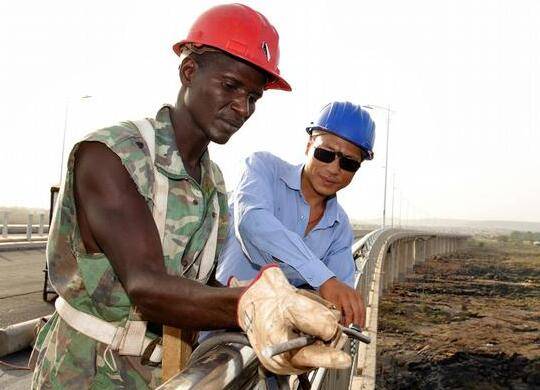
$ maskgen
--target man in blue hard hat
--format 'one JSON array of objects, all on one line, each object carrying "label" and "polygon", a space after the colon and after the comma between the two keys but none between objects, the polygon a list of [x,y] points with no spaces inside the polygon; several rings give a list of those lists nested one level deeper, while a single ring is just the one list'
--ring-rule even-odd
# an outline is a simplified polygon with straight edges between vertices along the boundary
[{"label": "man in blue hard hat", "polygon": [[306,164],[292,165],[267,152],[256,152],[246,159],[244,172],[230,202],[228,237],[219,258],[216,278],[225,285],[231,277],[241,280],[253,279],[262,267],[270,263],[277,263],[292,284],[318,290],[321,296],[334,304],[342,311],[344,324],[364,324],[365,312],[360,295],[353,289],[355,266],[352,254],[353,232],[347,215],[337,201],[336,193],[349,184],[363,161],[372,159],[375,134],[375,124],[365,109],[349,102],[333,102],[323,108],[318,118],[307,130],[309,137],[306,148]]}]

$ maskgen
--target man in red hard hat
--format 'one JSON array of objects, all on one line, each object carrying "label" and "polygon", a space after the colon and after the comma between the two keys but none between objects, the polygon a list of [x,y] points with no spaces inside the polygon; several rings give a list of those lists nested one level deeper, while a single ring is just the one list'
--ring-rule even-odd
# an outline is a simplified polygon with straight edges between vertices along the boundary
[{"label": "man in red hard hat", "polygon": [[[175,105],[160,108],[155,119],[126,122],[96,131],[75,145],[71,152],[49,235],[47,255],[50,280],[58,293],[55,313],[38,335],[33,356],[35,367],[32,388],[76,389],[153,388],[161,382],[161,326],[197,330],[241,327],[247,334],[257,354],[268,345],[287,341],[298,332],[314,335],[329,343],[340,337],[338,321],[334,313],[322,304],[297,293],[276,266],[263,269],[254,283],[246,288],[212,287],[215,263],[227,233],[227,204],[225,187],[220,170],[209,158],[207,147],[210,142],[224,144],[254,112],[256,103],[266,89],[291,89],[278,70],[279,53],[277,32],[264,16],[244,5],[235,4],[215,7],[200,15],[185,39],[174,46],[174,51],[181,56],[179,74],[182,85]],[[350,356],[327,345],[308,346],[295,353],[281,354],[262,363],[279,373],[299,372],[313,366],[342,368],[350,364]]]}]

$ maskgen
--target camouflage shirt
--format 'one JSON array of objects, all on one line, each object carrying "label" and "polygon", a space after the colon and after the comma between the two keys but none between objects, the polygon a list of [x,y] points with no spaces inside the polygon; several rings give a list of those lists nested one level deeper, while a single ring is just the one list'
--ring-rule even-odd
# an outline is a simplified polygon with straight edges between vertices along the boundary
[{"label": "camouflage shirt", "polygon": [[[155,120],[150,120],[155,132],[155,164],[158,170],[168,178],[169,186],[163,246],[164,263],[168,273],[193,279],[197,277],[200,254],[208,238],[218,210],[213,210],[213,197],[217,195],[219,203],[219,224],[216,257],[219,253],[227,232],[227,206],[226,191],[221,172],[205,152],[201,162],[201,183],[197,183],[186,171],[176,145],[170,114],[170,107],[165,106],[158,113]],[[57,292],[74,308],[120,326],[128,319],[141,319],[104,253],[86,253],[80,234],[76,216],[73,187],[75,156],[80,143],[73,147],[68,160],[68,167],[53,219],[47,247],[47,257],[50,280]],[[36,367],[33,378],[33,388],[73,389],[92,388],[101,389],[118,388],[141,389],[158,386],[162,369],[141,365],[141,358],[121,356],[114,352],[106,360],[107,346],[88,337],[71,328],[55,313],[38,335],[34,355]],[[136,126],[130,122],[125,122],[93,132],[82,141],[93,141],[103,143],[118,156],[151,210],[153,205],[154,172],[149,150]],[[147,332],[147,337],[156,338],[154,334]]]}]

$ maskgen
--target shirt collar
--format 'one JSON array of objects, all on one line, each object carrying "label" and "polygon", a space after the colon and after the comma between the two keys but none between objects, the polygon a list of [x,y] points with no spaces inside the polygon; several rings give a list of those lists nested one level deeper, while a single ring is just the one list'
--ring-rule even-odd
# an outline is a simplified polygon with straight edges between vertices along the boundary
[{"label": "shirt collar", "polygon": [[282,173],[281,178],[286,184],[290,188],[294,190],[300,191],[301,187],[301,176],[303,169],[304,165],[300,164],[295,166],[287,167],[288,169]]},{"label": "shirt collar", "polygon": [[[304,164],[300,164],[298,165],[289,167],[282,173],[281,178],[285,183],[288,187],[294,190],[299,191],[299,195],[303,197],[301,190],[301,177],[304,166]],[[323,217],[319,223],[319,226],[324,228],[332,226],[336,222],[341,222],[339,213],[338,208],[337,198],[335,195],[327,199],[325,211]]]},{"label": "shirt collar", "polygon": [[[172,125],[171,116],[170,118],[172,106],[165,105],[159,110],[153,123],[155,131],[156,150],[155,165],[167,176],[173,179],[186,179],[190,177],[184,166],[182,159],[177,147],[174,130]],[[225,187],[223,181],[215,177],[208,151],[206,150],[201,159],[201,186],[204,192],[211,192],[213,188],[222,193],[226,193]]]}]

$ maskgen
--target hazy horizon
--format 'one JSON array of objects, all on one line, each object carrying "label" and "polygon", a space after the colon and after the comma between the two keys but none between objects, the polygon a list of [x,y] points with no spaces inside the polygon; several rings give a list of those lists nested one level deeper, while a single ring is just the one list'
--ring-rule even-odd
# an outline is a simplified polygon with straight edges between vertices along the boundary
[{"label": "hazy horizon", "polygon": [[[534,222],[540,220],[539,92],[540,88],[540,2],[530,1],[503,2],[479,1],[430,2],[426,0],[405,2],[384,0],[379,2],[313,1],[309,3],[249,1],[244,2],[266,15],[280,33],[282,75],[293,85],[293,93],[267,91],[253,116],[226,146],[210,145],[211,156],[222,168],[229,191],[235,186],[241,160],[256,150],[268,150],[293,163],[303,162],[306,137],[304,129],[323,105],[331,100],[349,100],[359,104],[388,105],[396,112],[391,116],[387,204],[388,223],[394,197],[394,214],[410,220],[423,218]],[[207,8],[223,2],[203,1],[188,4],[171,1],[78,3],[65,0],[48,3],[35,0],[0,4],[0,38],[4,53],[0,59],[0,114],[3,119],[0,148],[5,164],[0,173],[0,205],[48,208],[50,186],[59,182],[63,129],[67,119],[66,154],[76,140],[89,131],[122,120],[154,116],[162,103],[175,101],[179,84],[177,72],[178,60],[170,47],[184,37],[195,18]],[[371,220],[382,216],[386,133],[386,112],[376,109],[371,113],[377,124],[375,159],[362,165],[352,184],[337,196],[351,219]]]}]

